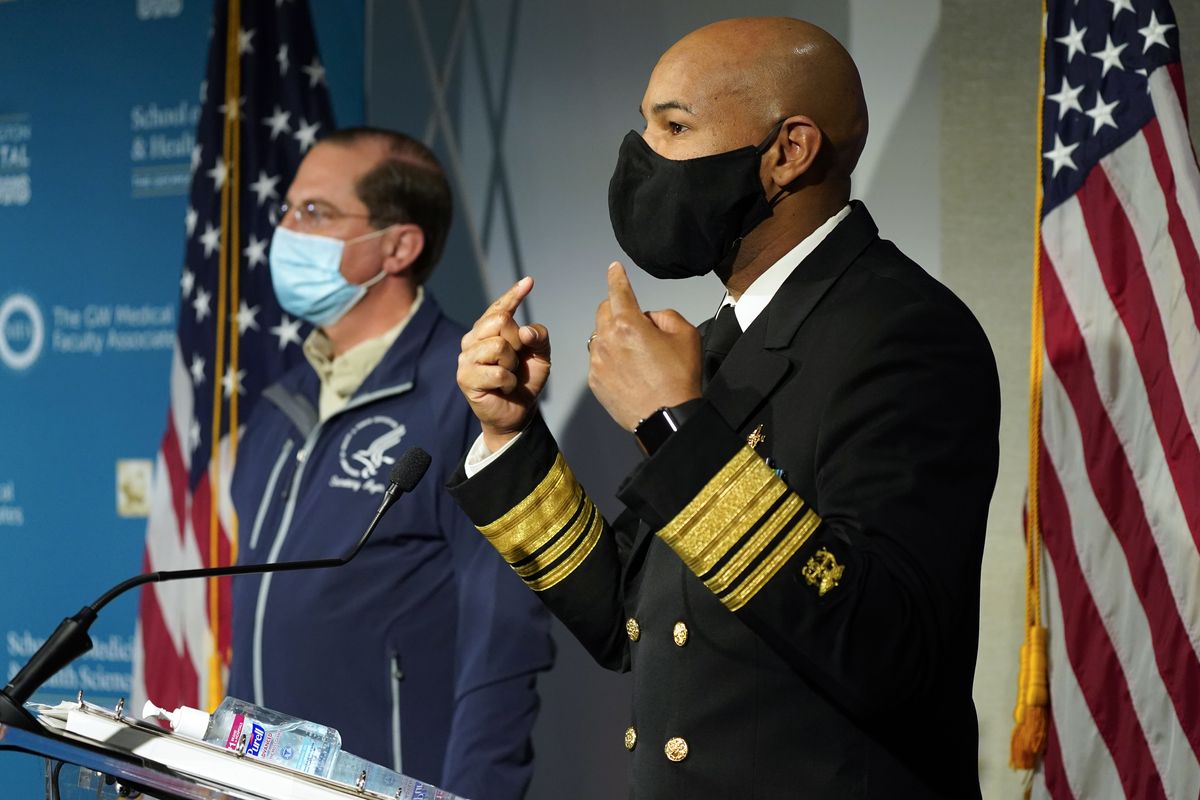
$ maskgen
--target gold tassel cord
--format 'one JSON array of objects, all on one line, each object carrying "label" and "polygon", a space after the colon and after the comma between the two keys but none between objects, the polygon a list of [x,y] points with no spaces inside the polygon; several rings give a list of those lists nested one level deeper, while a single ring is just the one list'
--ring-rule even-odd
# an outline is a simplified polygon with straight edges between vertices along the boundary
[{"label": "gold tassel cord", "polygon": [[1045,748],[1049,722],[1048,715],[1049,695],[1046,657],[1047,631],[1044,627],[1035,626],[1027,629],[1026,639],[1021,649],[1021,664],[1017,702],[1014,714],[1016,723],[1013,731],[1011,749],[1011,766],[1015,769],[1033,770]]},{"label": "gold tassel cord", "polygon": [[[1042,175],[1044,72],[1046,53],[1046,24],[1041,37],[1037,122],[1038,162],[1036,188],[1031,315],[1029,457],[1028,509],[1026,519],[1025,634],[1022,644],[1010,752],[1010,767],[1020,770],[1034,770],[1045,749],[1049,722],[1049,695],[1047,661],[1047,631],[1041,620],[1040,578],[1041,540],[1039,498],[1039,476],[1042,376],[1044,353],[1044,316],[1040,283],[1041,219],[1043,202]],[[1045,22],[1047,10],[1043,0],[1042,11]]]}]

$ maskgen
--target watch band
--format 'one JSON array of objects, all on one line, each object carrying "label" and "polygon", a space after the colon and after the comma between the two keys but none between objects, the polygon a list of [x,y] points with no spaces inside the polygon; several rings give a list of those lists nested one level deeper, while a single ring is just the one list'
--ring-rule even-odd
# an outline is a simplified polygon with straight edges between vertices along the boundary
[{"label": "watch band", "polygon": [[698,398],[673,407],[661,407],[638,423],[634,430],[634,435],[639,447],[646,456],[651,456],[682,426],[697,404],[704,401]]}]

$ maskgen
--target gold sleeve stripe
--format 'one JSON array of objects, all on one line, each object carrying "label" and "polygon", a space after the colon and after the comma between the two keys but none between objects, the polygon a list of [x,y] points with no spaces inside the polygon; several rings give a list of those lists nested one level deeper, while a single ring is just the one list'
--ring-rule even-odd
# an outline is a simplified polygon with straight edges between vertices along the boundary
[{"label": "gold sleeve stripe", "polygon": [[583,496],[582,490],[560,453],[547,474],[531,493],[501,517],[478,529],[511,565],[534,553],[550,541],[576,513]]},{"label": "gold sleeve stripe", "polygon": [[552,587],[570,575],[588,557],[599,540],[603,529],[604,521],[595,505],[589,500],[586,504],[591,508],[577,534],[570,538],[571,544],[557,563],[550,562],[543,572],[534,574],[528,577],[522,576],[528,586],[535,591],[544,591]]},{"label": "gold sleeve stripe", "polygon": [[577,524],[581,516],[587,514],[589,502],[581,490],[577,498],[573,498],[575,503],[575,508],[570,519],[560,527],[547,539],[539,546],[521,556],[518,552],[510,563],[518,572],[533,565],[544,564],[557,558],[563,552],[562,536],[573,526]]},{"label": "gold sleeve stripe", "polygon": [[733,552],[731,558],[711,577],[703,581],[713,592],[720,595],[730,588],[736,578],[744,573],[755,557],[763,552],[785,526],[805,504],[796,495],[788,495],[779,510],[763,521],[746,544]]},{"label": "gold sleeve stripe", "polygon": [[555,531],[553,537],[542,547],[519,561],[510,562],[514,570],[524,579],[534,575],[560,560],[569,550],[573,548],[592,522],[591,509],[595,507],[584,497],[578,505],[570,521]]},{"label": "gold sleeve stripe", "polygon": [[549,588],[569,575],[591,552],[603,528],[603,519],[559,454],[547,474],[528,496],[497,520],[478,529],[529,586],[539,591]]},{"label": "gold sleeve stripe", "polygon": [[744,446],[658,534],[697,575],[705,574],[731,549],[748,529],[778,498],[787,488],[752,450]]},{"label": "gold sleeve stripe", "polygon": [[720,600],[732,611],[737,611],[752,599],[764,585],[774,577],[782,567],[806,542],[821,522],[820,517],[810,508],[803,515],[793,529],[787,532],[778,545],[750,574]]},{"label": "gold sleeve stripe", "polygon": [[726,605],[735,610],[750,600],[812,534],[820,520],[771,468],[749,447],[743,447],[658,534]]}]

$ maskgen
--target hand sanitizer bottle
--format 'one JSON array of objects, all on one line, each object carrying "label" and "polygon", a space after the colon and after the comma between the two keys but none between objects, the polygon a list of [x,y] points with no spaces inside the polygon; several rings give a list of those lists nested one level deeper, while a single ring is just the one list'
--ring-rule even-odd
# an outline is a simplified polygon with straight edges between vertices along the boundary
[{"label": "hand sanitizer bottle", "polygon": [[333,781],[361,790],[371,791],[396,800],[463,800],[457,796],[394,771],[342,750],[337,756],[334,767],[329,777]]},{"label": "hand sanitizer bottle", "polygon": [[246,756],[308,774],[324,777],[329,776],[341,746],[341,738],[337,729],[296,718],[231,697],[226,697],[211,716],[200,709],[182,706],[170,713],[148,701],[143,710],[143,718],[154,717],[167,720],[176,733],[230,750]]}]

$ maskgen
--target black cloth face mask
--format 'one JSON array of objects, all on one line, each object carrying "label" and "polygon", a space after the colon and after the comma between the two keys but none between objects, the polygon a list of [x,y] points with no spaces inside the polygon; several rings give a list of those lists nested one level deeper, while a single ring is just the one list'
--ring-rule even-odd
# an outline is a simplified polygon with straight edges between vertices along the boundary
[{"label": "black cloth face mask", "polygon": [[776,138],[784,120],[779,121],[761,144],[687,160],[671,160],[656,153],[636,131],[630,131],[622,142],[609,188],[610,220],[619,245],[639,267],[654,277],[668,279],[703,276],[734,255],[742,238],[772,214],[771,209],[783,193],[782,189],[769,203],[764,194],[759,175],[761,157]]}]

